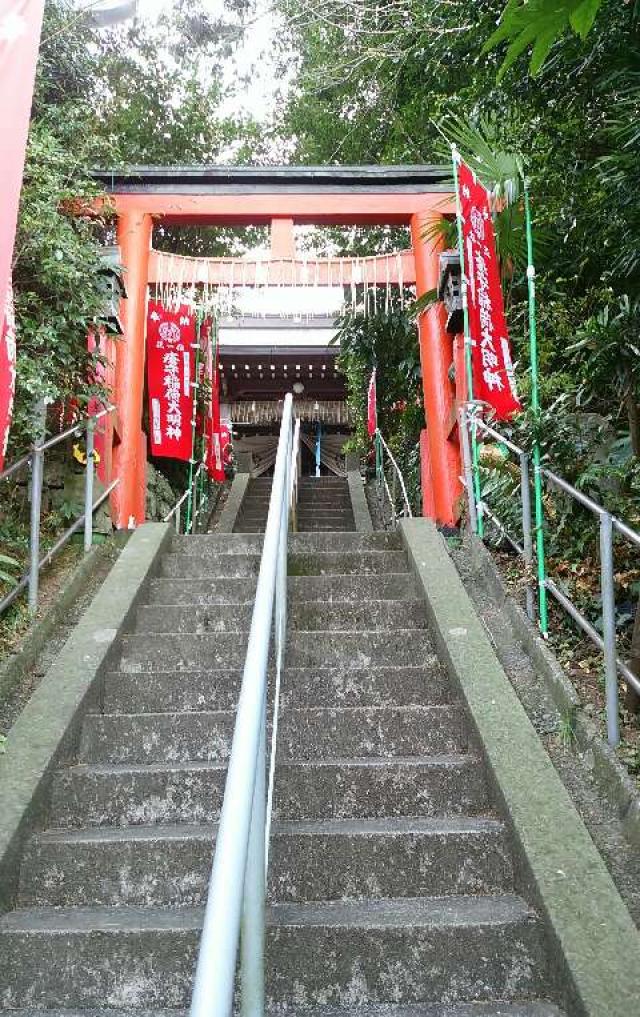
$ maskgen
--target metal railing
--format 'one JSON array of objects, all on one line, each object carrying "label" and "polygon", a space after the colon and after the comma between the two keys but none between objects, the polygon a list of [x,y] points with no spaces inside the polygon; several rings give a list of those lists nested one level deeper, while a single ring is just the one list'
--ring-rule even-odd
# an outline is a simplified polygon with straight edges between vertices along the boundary
[{"label": "metal railing", "polygon": [[[265,893],[278,720],[280,680],[287,628],[287,543],[291,500],[297,487],[294,451],[293,401],[290,393],[285,397],[276,463],[241,688],[202,931],[191,1006],[191,1017],[228,1017],[233,1008],[237,954],[240,945],[241,1013],[255,1017],[264,1013]],[[275,646],[275,682],[269,774],[266,778],[267,679],[272,633]]]},{"label": "metal railing", "polygon": [[[524,560],[530,573],[534,562],[534,528],[531,505],[532,455],[511,441],[480,419],[473,404],[465,404],[460,411],[464,484],[467,496],[471,524],[480,515],[492,522],[502,536]],[[571,600],[546,573],[538,584],[547,591],[604,655],[607,734],[609,743],[614,746],[619,743],[619,675],[623,677],[636,692],[640,693],[640,680],[617,655],[615,587],[613,547],[616,532],[640,549],[640,534],[548,468],[540,467],[540,476],[549,489],[559,489],[596,516],[599,522],[600,592],[602,607],[602,635]],[[519,539],[512,534],[487,504],[484,496],[478,504],[475,497],[470,449],[469,428],[473,428],[498,442],[517,457],[519,465],[521,516],[521,535]],[[535,619],[535,601],[532,583],[527,581],[527,611],[531,619]]]},{"label": "metal railing", "polygon": [[205,484],[201,483],[201,478],[206,479],[206,468],[204,463],[200,463],[192,478],[191,485],[187,487],[170,512],[164,517],[163,522],[168,523],[173,519],[177,535],[182,532],[183,510],[186,506],[187,511],[184,534],[195,534],[198,530],[198,526],[201,519],[205,514],[209,503],[209,493]]},{"label": "metal railing", "polygon": [[[375,431],[376,451],[376,490],[382,516],[386,526],[385,509],[385,495],[391,511],[391,516],[389,521],[391,528],[395,529],[400,518],[412,518],[412,512],[404,478],[396,460],[383,437],[379,429]],[[385,461],[385,455],[391,467],[391,484],[387,478],[387,469]],[[398,508],[398,487],[400,491],[400,508]]]},{"label": "metal railing", "polygon": [[[100,420],[113,413],[117,407],[110,405],[98,413],[87,417],[49,440],[36,443],[31,452],[0,473],[0,481],[6,480],[18,473],[21,469],[31,469],[29,560],[29,569],[0,602],[0,615],[27,589],[28,593],[28,605],[31,613],[35,613],[38,606],[40,573],[79,530],[84,529],[84,554],[88,553],[92,546],[93,538],[93,515],[108,498],[119,483],[118,479],[112,481],[94,502],[93,496],[95,469],[94,443],[96,426]],[[44,461],[46,452],[72,437],[79,437],[86,432],[86,459],[84,489],[84,510],[44,555],[40,556],[42,499],[44,476]]]}]

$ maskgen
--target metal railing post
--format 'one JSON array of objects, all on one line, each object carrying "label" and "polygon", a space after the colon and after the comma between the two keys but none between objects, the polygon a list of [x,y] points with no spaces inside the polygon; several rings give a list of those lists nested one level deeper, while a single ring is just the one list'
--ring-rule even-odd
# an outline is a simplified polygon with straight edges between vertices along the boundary
[{"label": "metal railing post", "polygon": [[91,550],[93,539],[93,494],[95,466],[94,462],[95,424],[94,420],[90,417],[87,422],[86,437],[86,460],[84,502],[84,549],[85,555]]},{"label": "metal railing post", "polygon": [[[528,570],[532,570],[533,562],[533,531],[531,497],[529,464],[528,455],[522,451],[519,455],[521,482],[521,494],[523,539],[524,559]],[[535,617],[535,602],[534,591],[528,577],[526,589],[526,608],[528,617],[533,621]]]},{"label": "metal railing post", "polygon": [[477,533],[477,518],[471,450],[467,413],[464,405],[460,408],[459,417],[459,425],[465,484],[469,514],[469,524],[473,533]]},{"label": "metal railing post", "polygon": [[178,505],[175,512],[175,525],[176,533],[180,535],[181,517],[181,507],[182,506]]},{"label": "metal railing post", "polygon": [[392,472],[392,518],[392,524],[394,530],[397,526],[396,503],[397,483],[397,477],[394,469]]},{"label": "metal railing post", "polygon": [[619,715],[616,640],[616,630],[612,515],[604,510],[600,515],[600,538],[601,584],[604,653],[607,731],[609,745],[616,746],[619,742]]},{"label": "metal railing post", "polygon": [[31,614],[35,614],[38,605],[40,555],[40,534],[42,494],[44,470],[44,450],[39,447],[44,440],[45,416],[46,412],[45,405],[41,401],[36,408],[36,413],[38,420],[38,428],[31,459],[32,470],[31,483],[30,526],[29,560],[28,607]]},{"label": "metal railing post", "polygon": [[265,839],[266,799],[265,795],[266,699],[265,695],[257,760],[250,830],[244,884],[243,906],[240,941],[241,1013],[243,1017],[264,1017],[265,994],[264,987],[265,896],[266,888],[265,865]]}]

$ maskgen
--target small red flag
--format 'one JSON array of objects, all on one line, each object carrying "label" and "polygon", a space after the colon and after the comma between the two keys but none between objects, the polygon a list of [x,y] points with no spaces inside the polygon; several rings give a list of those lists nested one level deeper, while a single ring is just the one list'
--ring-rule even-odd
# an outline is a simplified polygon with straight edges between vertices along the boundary
[{"label": "small red flag", "polygon": [[223,451],[223,441],[220,416],[220,380],[217,337],[213,333],[212,322],[208,320],[204,323],[203,330],[206,335],[206,372],[211,381],[211,392],[206,432],[206,463],[207,471],[211,479],[219,483],[224,482],[225,478]]},{"label": "small red flag", "polygon": [[507,420],[522,407],[517,393],[504,307],[489,195],[487,191],[467,166],[459,162],[458,183],[461,208],[465,267],[468,283],[467,290],[470,336],[472,344],[472,355],[474,398],[488,403],[494,408],[496,420]]},{"label": "small red flag", "polygon": [[159,302],[150,302],[147,323],[147,373],[149,397],[149,424],[152,455],[190,461],[192,453],[192,431],[193,385],[195,378],[195,360],[193,347],[195,343],[195,317],[186,305],[182,305],[177,311],[169,310]]},{"label": "small red flag", "polygon": [[368,389],[368,433],[370,438],[373,437],[377,429],[377,400],[376,377],[376,370],[374,369],[371,376]]}]

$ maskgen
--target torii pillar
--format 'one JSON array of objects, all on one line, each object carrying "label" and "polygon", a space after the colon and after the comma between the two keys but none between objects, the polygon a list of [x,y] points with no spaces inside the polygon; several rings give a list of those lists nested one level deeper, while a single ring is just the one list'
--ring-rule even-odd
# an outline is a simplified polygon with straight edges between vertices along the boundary
[{"label": "torii pillar", "polygon": [[114,492],[115,525],[119,529],[131,529],[145,522],[147,446],[142,421],[144,382],[147,294],[152,233],[152,218],[150,214],[133,210],[119,215],[117,232],[125,284],[128,296],[121,303],[121,314],[124,326],[124,338],[116,344],[116,399],[119,442],[114,448],[114,466],[119,482]]},{"label": "torii pillar", "polygon": [[[423,514],[435,519],[441,524],[456,525],[459,515],[458,507],[461,491],[460,473],[461,469],[459,448],[455,426],[456,418],[455,392],[449,372],[454,358],[452,338],[446,331],[444,306],[439,302],[419,316],[419,335],[426,427],[421,440]],[[416,275],[416,293],[417,297],[437,288],[439,273],[439,255],[443,247],[442,233],[436,229],[441,216],[433,211],[414,213],[410,223]]]}]

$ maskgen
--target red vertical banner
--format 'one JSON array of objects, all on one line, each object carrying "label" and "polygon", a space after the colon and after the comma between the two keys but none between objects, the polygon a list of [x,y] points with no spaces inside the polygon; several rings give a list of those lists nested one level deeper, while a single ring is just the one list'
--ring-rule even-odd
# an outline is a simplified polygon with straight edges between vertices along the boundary
[{"label": "red vertical banner", "polygon": [[44,4],[44,0],[0,0],[0,154],[0,193],[2,197],[0,204],[0,336],[3,332],[7,293],[10,286],[12,258],[29,123]]},{"label": "red vertical banner", "polygon": [[209,322],[209,340],[207,348],[208,372],[211,382],[211,392],[207,425],[207,455],[206,459],[207,471],[211,479],[219,483],[224,482],[225,476],[222,435],[220,413],[220,377],[217,334]]},{"label": "red vertical banner", "polygon": [[9,285],[6,296],[6,302],[0,325],[0,471],[3,471],[11,421],[15,388],[16,366],[16,347],[15,318],[11,285]]},{"label": "red vertical banner", "polygon": [[372,438],[377,430],[377,395],[376,370],[374,369],[371,376],[368,388],[367,406],[368,412],[367,424],[369,437]]},{"label": "red vertical banner", "polygon": [[[87,339],[88,349],[96,358],[90,382],[104,388],[107,393],[113,393],[115,388],[115,362],[114,337],[108,333],[104,324],[90,330]],[[96,426],[94,437],[94,447],[96,454],[96,472],[101,483],[106,485],[112,481],[113,440],[114,422],[112,413],[107,413],[101,417]],[[95,416],[105,409],[109,402],[109,395],[105,402],[97,394],[89,398],[87,409],[88,415]]]},{"label": "red vertical banner", "polygon": [[468,282],[467,289],[470,337],[472,344],[472,355],[474,398],[490,404],[494,408],[496,420],[507,420],[522,407],[517,393],[504,307],[489,194],[470,169],[461,161],[458,171],[458,184],[461,210],[465,268]]},{"label": "red vertical banner", "polygon": [[152,455],[190,461],[192,453],[192,417],[195,365],[194,347],[196,336],[195,316],[185,304],[175,311],[167,309],[159,302],[149,302],[147,323],[147,373],[149,404],[149,429]]}]

